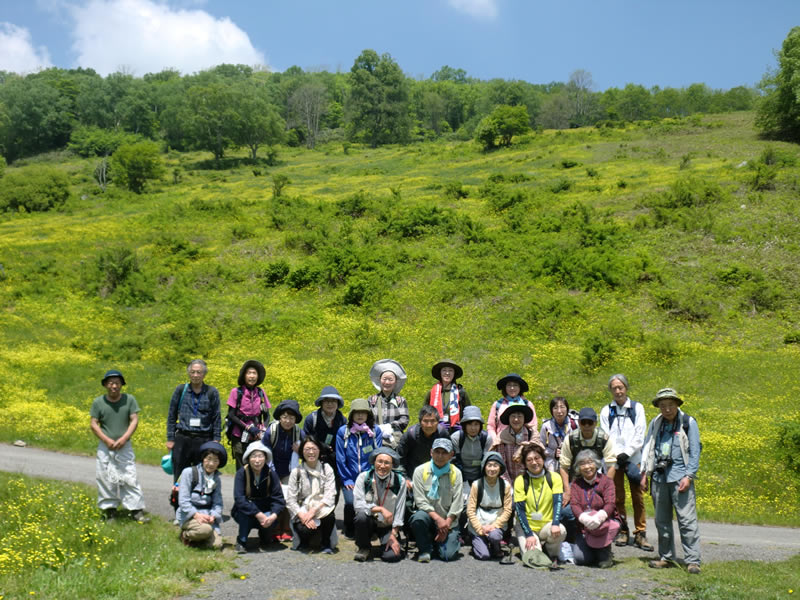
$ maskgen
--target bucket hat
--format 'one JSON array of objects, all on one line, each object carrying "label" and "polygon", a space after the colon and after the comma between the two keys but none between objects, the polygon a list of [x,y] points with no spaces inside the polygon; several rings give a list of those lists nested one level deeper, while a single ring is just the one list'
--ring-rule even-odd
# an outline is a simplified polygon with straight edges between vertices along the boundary
[{"label": "bucket hat", "polygon": [[506,384],[510,381],[516,381],[520,386],[520,393],[525,394],[529,389],[528,383],[519,375],[515,373],[509,373],[497,382],[497,389],[504,393]]},{"label": "bucket hat", "polygon": [[443,359],[435,364],[432,368],[431,371],[433,378],[439,380],[441,377],[441,368],[448,366],[454,369],[454,380],[459,379],[463,374],[463,369],[453,361],[448,359]]},{"label": "bucket hat", "polygon": [[468,422],[474,421],[478,421],[483,424],[486,424],[481,414],[480,408],[476,406],[471,405],[464,407],[460,422],[462,425]]},{"label": "bucket hat", "polygon": [[352,401],[348,415],[348,418],[351,418],[354,412],[361,411],[366,412],[372,414],[372,412],[369,403],[366,399],[361,398],[357,398]]},{"label": "bucket hat", "polygon": [[300,423],[302,420],[302,415],[297,401],[292,399],[287,399],[280,402],[273,412],[273,419],[279,419],[281,414],[288,411],[294,414],[296,419],[296,423]]},{"label": "bucket hat", "polygon": [[255,386],[260,386],[263,382],[265,378],[265,367],[260,361],[252,359],[246,361],[241,368],[239,374],[237,382],[240,387],[245,387],[245,377],[246,371],[250,368],[254,368],[258,374]]},{"label": "bucket hat", "polygon": [[339,394],[338,390],[333,386],[325,386],[322,390],[319,396],[315,401],[315,406],[320,407],[324,399],[333,399],[337,400],[338,404],[338,408],[341,409],[344,405],[344,401],[343,397]]},{"label": "bucket hat", "polygon": [[510,415],[514,412],[522,412],[524,415],[524,422],[527,423],[533,419],[533,412],[526,402],[514,402],[509,404],[500,416],[500,422],[505,425],[509,425]]},{"label": "bucket hat", "polygon": [[663,399],[672,399],[676,401],[679,407],[683,404],[683,400],[678,396],[676,391],[672,388],[663,388],[657,392],[655,399],[652,402],[653,406],[658,407],[659,405],[659,401]]},{"label": "bucket hat", "polygon": [[227,463],[228,456],[226,450],[223,445],[215,441],[208,441],[201,445],[198,451],[198,456],[202,456],[207,451],[212,451],[219,456],[220,461],[218,469],[222,469]]},{"label": "bucket hat", "polygon": [[264,453],[266,457],[266,465],[269,465],[272,461],[273,457],[272,452],[269,448],[260,441],[256,441],[249,444],[246,449],[244,453],[242,461],[246,464],[251,453],[255,451],[260,451]]},{"label": "bucket hat", "polygon": [[393,468],[399,467],[400,461],[400,457],[394,450],[387,446],[381,446],[372,451],[372,452],[369,456],[369,462],[374,465],[376,459],[378,455],[384,454],[390,456],[392,460],[393,464]]},{"label": "bucket hat", "polygon": [[122,374],[119,370],[111,369],[106,372],[103,377],[101,381],[101,385],[105,386],[107,379],[111,377],[119,377],[122,381],[122,385],[126,385],[125,379]]}]

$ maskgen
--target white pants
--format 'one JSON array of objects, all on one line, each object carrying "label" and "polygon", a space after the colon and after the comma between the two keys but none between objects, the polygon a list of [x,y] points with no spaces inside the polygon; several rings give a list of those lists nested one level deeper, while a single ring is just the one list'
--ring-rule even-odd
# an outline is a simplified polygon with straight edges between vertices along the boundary
[{"label": "white pants", "polygon": [[135,457],[130,440],[120,450],[112,451],[102,442],[98,442],[96,466],[96,478],[98,489],[98,507],[102,510],[117,508],[120,504],[125,508],[131,511],[142,510],[145,506],[142,491],[137,478],[135,462]]}]

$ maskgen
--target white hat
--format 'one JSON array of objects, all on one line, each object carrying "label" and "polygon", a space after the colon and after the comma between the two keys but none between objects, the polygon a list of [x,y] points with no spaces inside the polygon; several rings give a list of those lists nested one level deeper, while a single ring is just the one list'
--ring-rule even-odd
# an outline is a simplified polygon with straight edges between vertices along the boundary
[{"label": "white hat", "polygon": [[396,376],[397,380],[393,391],[398,394],[405,384],[407,377],[406,373],[402,366],[397,361],[390,359],[382,359],[375,362],[372,366],[370,372],[370,378],[375,388],[380,391],[381,390],[380,379],[382,374],[387,371],[391,372]]}]

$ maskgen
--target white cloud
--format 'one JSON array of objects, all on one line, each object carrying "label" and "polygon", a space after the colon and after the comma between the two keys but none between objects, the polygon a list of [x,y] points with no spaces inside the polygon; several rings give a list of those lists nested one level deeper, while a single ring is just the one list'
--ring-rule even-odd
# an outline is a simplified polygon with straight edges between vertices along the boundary
[{"label": "white cloud", "polygon": [[455,9],[466,13],[473,17],[481,19],[494,19],[498,13],[498,0],[448,0],[449,4]]},{"label": "white cloud", "polygon": [[264,55],[253,46],[248,35],[228,18],[216,18],[202,10],[177,9],[151,0],[90,0],[81,6],[70,6],[70,12],[75,23],[73,48],[77,54],[76,65],[94,69],[103,76],[121,69],[139,76],[149,72],[158,72],[166,68],[175,68],[185,73],[199,71],[221,63],[253,65],[266,63]]},{"label": "white cloud", "polygon": [[0,70],[21,73],[27,73],[52,66],[48,51],[44,46],[34,47],[31,37],[30,32],[26,29],[7,22],[0,22]]}]

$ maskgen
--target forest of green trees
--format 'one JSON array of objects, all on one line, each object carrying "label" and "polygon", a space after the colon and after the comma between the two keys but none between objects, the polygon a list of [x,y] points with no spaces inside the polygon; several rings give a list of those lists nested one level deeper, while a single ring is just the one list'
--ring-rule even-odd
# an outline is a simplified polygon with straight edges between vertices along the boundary
[{"label": "forest of green trees", "polygon": [[590,72],[579,69],[571,74],[568,81],[539,84],[504,79],[480,80],[470,77],[465,70],[444,66],[424,81],[408,77],[390,55],[364,49],[348,73],[308,72],[295,66],[281,73],[255,70],[247,66],[225,64],[188,76],[171,69],[138,77],[120,71],[101,78],[94,70],[52,68],[23,76],[0,71],[0,153],[10,163],[19,158],[68,146],[82,156],[111,154],[118,145],[150,138],[176,150],[207,150],[219,161],[229,147],[248,148],[253,159],[268,158],[265,148],[278,143],[311,148],[324,141],[358,141],[374,146],[389,143],[403,143],[447,136],[465,140],[475,137],[482,120],[500,105],[525,108],[529,127],[558,129],[687,115],[700,112],[725,112],[752,109],[759,96],[757,89],[742,86],[727,90],[713,90],[701,82],[682,88],[648,88],[634,84],[595,92]]}]

